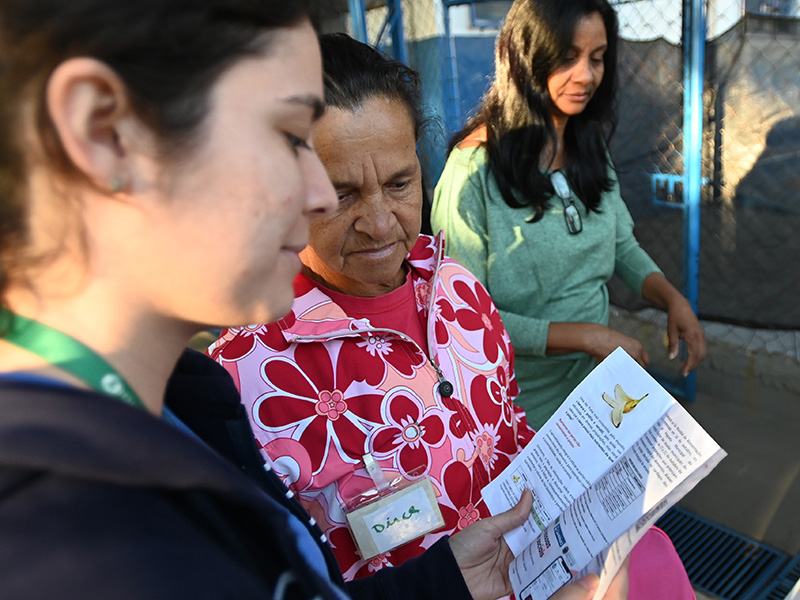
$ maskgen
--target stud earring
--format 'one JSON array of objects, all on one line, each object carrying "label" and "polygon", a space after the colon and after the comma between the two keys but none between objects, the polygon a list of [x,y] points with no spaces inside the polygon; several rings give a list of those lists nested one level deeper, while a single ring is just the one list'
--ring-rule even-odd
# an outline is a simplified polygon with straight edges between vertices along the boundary
[{"label": "stud earring", "polygon": [[111,192],[115,194],[121,192],[124,188],[126,183],[123,177],[118,175],[114,175],[109,182],[109,187]]}]

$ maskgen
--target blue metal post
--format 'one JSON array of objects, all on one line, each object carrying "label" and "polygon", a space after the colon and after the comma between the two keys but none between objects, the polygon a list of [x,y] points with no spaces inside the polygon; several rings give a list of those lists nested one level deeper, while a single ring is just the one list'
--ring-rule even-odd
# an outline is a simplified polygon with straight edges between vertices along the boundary
[{"label": "blue metal post", "polygon": [[[705,9],[705,0],[683,0],[684,77],[683,175],[684,245],[684,267],[683,290],[693,309],[697,312],[699,289],[700,210],[702,175],[703,102],[704,68],[706,32]],[[693,372],[686,380],[686,396],[689,401],[694,401],[696,388],[696,376]]]},{"label": "blue metal post", "polygon": [[390,30],[392,41],[392,54],[395,59],[408,65],[408,57],[404,34],[402,6],[401,0],[388,0],[387,4],[391,21],[391,26]]},{"label": "blue metal post", "polygon": [[353,37],[358,40],[364,43],[369,43],[367,33],[365,16],[366,10],[364,0],[348,0],[348,5],[351,23],[353,30]]},{"label": "blue metal post", "polygon": [[452,3],[446,1],[442,3],[444,30],[444,39],[441,47],[444,58],[443,73],[443,86],[445,101],[445,116],[447,131],[447,137],[459,130],[462,126],[460,104],[460,95],[458,87],[457,61],[455,47],[455,41],[452,36],[450,25],[449,8]]}]

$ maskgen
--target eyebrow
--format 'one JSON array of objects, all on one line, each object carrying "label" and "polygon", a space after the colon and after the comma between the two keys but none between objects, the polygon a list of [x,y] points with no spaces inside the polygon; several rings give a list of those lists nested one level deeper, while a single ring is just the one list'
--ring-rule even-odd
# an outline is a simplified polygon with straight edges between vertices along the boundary
[{"label": "eyebrow", "polygon": [[315,121],[319,120],[325,111],[325,104],[319,97],[312,94],[302,94],[287,97],[283,99],[284,102],[295,105],[306,106],[313,110],[312,119]]},{"label": "eyebrow", "polygon": [[[418,172],[418,168],[414,166],[409,166],[408,168],[402,169],[392,174],[386,181],[392,181],[400,178],[413,176],[414,174]],[[332,181],[332,184],[335,190],[340,191],[340,190],[349,189],[358,186],[350,181]]]}]

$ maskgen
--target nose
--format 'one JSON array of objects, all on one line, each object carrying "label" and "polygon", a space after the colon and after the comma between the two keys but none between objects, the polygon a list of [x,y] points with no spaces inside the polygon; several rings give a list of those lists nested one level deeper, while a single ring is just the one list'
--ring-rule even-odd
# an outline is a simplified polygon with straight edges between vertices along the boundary
[{"label": "nose", "polygon": [[338,206],[338,199],[334,188],[317,154],[313,150],[305,153],[308,159],[304,161],[304,175],[306,179],[306,203],[304,213],[316,217],[332,214]]},{"label": "nose", "polygon": [[394,214],[390,205],[390,200],[384,197],[383,191],[374,191],[363,195],[359,200],[359,213],[354,223],[354,228],[357,232],[369,235],[372,239],[381,240],[387,237],[391,232],[395,221]]},{"label": "nose", "polygon": [[572,72],[572,80],[578,83],[588,83],[592,81],[593,76],[589,57],[577,61]]}]

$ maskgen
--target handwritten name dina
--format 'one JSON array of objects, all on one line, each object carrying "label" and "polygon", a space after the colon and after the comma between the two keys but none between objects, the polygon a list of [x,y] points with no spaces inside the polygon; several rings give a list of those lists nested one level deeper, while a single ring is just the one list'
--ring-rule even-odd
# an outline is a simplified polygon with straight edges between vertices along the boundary
[{"label": "handwritten name dina", "polygon": [[402,513],[402,515],[398,517],[387,517],[386,524],[374,524],[371,528],[377,533],[381,533],[398,523],[409,520],[413,515],[422,512],[411,505],[407,511]]}]

